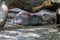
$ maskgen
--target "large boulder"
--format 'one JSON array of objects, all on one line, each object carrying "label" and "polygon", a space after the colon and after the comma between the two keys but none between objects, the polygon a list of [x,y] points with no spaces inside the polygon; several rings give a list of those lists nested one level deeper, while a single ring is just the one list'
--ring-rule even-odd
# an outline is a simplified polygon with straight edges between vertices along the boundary
[{"label": "large boulder", "polygon": [[3,28],[4,24],[5,25],[8,14],[8,7],[4,4],[6,3],[2,2],[0,8],[0,29]]},{"label": "large boulder", "polygon": [[56,11],[59,7],[60,9],[60,0],[51,0],[51,4],[53,5],[52,9]]},{"label": "large boulder", "polygon": [[32,12],[36,12],[38,10],[42,9],[43,7],[50,6],[51,5],[51,1],[49,0],[4,0],[10,9],[11,8],[16,7],[21,8],[28,11]]}]

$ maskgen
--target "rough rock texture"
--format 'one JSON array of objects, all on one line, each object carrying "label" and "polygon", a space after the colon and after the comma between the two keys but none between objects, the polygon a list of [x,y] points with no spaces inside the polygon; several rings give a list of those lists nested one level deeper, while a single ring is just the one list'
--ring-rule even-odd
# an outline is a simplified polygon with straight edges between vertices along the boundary
[{"label": "rough rock texture", "polygon": [[50,0],[54,3],[60,3],[60,0]]},{"label": "rough rock texture", "polygon": [[[21,28],[15,28],[15,26],[14,26],[14,29],[12,28],[11,29],[10,28],[0,31],[0,40],[60,40],[60,32],[58,31],[58,29],[56,29],[56,27],[55,27],[56,25],[53,25],[52,26],[50,25],[50,26],[31,26],[30,28],[28,28],[25,26],[22,27],[22,26],[18,26],[21,27]],[[25,29],[23,27],[25,27]],[[16,26],[17,27],[17,26]],[[22,28],[22,29],[21,29]]]},{"label": "rough rock texture", "polygon": [[3,2],[0,7],[0,29],[2,29],[6,22],[8,14],[8,8],[5,4],[4,2]]},{"label": "rough rock texture", "polygon": [[60,9],[60,0],[51,0],[51,2],[53,5],[53,7],[52,8],[56,11],[59,7]]},{"label": "rough rock texture", "polygon": [[51,4],[50,0],[4,0],[8,6],[9,8],[18,7],[26,10],[32,12],[36,12],[36,11],[41,9],[43,7],[51,5]]}]

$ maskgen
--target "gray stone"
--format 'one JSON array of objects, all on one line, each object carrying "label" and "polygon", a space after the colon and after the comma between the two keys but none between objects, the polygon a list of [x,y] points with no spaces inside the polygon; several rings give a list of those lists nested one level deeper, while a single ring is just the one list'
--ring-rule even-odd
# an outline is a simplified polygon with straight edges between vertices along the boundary
[{"label": "gray stone", "polygon": [[[45,5],[46,7],[51,5],[50,1],[51,2],[50,0],[2,0],[5,2],[9,9],[12,8],[16,7],[26,10],[30,12],[37,12],[35,11],[42,9]],[[48,2],[48,3],[47,4],[47,2]]]},{"label": "gray stone", "polygon": [[8,14],[8,8],[3,1],[0,6],[0,29],[2,29],[6,22]]}]

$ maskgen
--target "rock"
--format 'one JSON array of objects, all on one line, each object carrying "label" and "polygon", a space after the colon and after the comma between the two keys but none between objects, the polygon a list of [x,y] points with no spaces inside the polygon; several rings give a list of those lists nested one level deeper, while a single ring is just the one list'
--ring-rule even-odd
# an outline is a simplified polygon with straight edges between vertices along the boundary
[{"label": "rock", "polygon": [[51,0],[53,3],[60,4],[60,0]]},{"label": "rock", "polygon": [[5,25],[8,14],[8,7],[4,4],[6,3],[2,2],[0,8],[0,29],[3,28],[4,24]]},{"label": "rock", "polygon": [[51,0],[52,5],[53,3],[53,9],[54,7],[55,11],[59,8],[60,8],[60,0]]},{"label": "rock", "polygon": [[13,13],[18,13],[22,11],[25,11],[19,8],[13,8],[8,10],[10,11],[8,12]]},{"label": "rock", "polygon": [[42,24],[43,20],[41,16],[38,16],[31,13],[25,11],[21,11],[21,13],[20,11],[12,21],[13,23],[23,25],[35,25],[40,24],[38,25]]},{"label": "rock", "polygon": [[6,2],[6,5],[10,8],[12,8],[16,7],[21,8],[30,12],[36,12],[38,10],[42,9],[43,7],[50,6],[51,5],[51,1],[49,0],[2,0]]}]

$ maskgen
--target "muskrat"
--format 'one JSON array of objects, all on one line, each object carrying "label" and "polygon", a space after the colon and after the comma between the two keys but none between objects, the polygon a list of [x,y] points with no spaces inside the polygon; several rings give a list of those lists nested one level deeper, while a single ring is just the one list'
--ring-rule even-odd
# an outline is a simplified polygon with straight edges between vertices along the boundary
[{"label": "muskrat", "polygon": [[43,21],[43,18],[40,16],[30,13],[25,11],[21,11],[21,13],[20,11],[12,21],[15,25],[16,24],[28,26],[41,25]]}]

